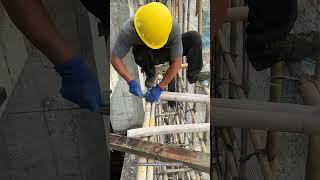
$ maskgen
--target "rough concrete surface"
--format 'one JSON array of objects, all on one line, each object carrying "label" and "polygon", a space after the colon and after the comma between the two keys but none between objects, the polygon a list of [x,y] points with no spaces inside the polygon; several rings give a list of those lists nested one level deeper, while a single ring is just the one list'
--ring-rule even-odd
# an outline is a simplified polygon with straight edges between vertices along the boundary
[{"label": "rough concrete surface", "polygon": [[[112,89],[111,102],[111,112],[110,118],[112,126],[115,132],[120,132],[135,127],[140,127],[142,126],[144,114],[142,100],[141,98],[136,97],[129,93],[129,88],[125,80],[121,78],[113,68],[111,68],[110,71],[111,78],[110,87]],[[127,0],[110,0],[110,12],[111,16],[110,23],[111,23],[110,30],[110,46],[112,50],[118,33],[120,29],[125,22],[130,16],[129,6]],[[130,51],[123,60],[129,71],[139,81],[138,66],[135,64],[133,56]]]},{"label": "rough concrete surface", "polygon": [[[12,46],[7,46],[15,49],[16,56],[12,56],[12,63],[17,63],[17,67],[6,66],[4,71],[0,71],[0,76],[3,72],[7,75],[14,71],[15,77],[1,76],[0,82],[13,81],[21,75],[15,86],[11,85],[12,94],[0,121],[0,179],[29,180],[101,180],[106,179],[107,159],[107,152],[106,137],[102,115],[84,110],[61,97],[59,93],[60,79],[48,59],[25,39],[19,41],[12,38]],[[93,18],[89,18],[87,10],[76,0],[68,1],[54,0],[43,1],[59,30],[65,38],[85,60],[91,70],[96,73],[96,61],[106,50],[106,45],[98,46],[97,36],[96,30],[94,35],[91,31],[91,26],[96,26]],[[1,51],[4,55],[0,55],[0,69],[7,55]],[[26,51],[26,59],[17,55]],[[1,43],[9,41],[1,37]],[[19,32],[17,38],[22,36]]]}]

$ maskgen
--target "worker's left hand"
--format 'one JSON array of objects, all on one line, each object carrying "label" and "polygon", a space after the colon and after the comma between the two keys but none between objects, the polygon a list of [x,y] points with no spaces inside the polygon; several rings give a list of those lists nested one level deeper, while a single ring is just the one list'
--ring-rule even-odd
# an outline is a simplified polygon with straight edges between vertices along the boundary
[{"label": "worker's left hand", "polygon": [[163,90],[158,84],[156,86],[149,89],[145,95],[146,100],[153,102],[158,100]]},{"label": "worker's left hand", "polygon": [[78,104],[82,108],[86,108],[90,110],[95,112],[99,110],[102,103],[101,100],[100,89],[99,84],[97,79],[89,70],[86,64],[84,63],[82,57],[76,56],[63,63],[55,66],[56,71],[58,72],[62,79],[62,86],[60,90],[61,95],[66,99],[72,102]]}]

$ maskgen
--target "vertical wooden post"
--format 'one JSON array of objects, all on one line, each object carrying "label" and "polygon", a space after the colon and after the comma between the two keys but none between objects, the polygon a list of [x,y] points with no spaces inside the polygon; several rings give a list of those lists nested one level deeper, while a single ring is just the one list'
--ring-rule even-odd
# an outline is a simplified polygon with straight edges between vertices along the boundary
[{"label": "vertical wooden post", "polygon": [[[151,111],[149,123],[149,127],[154,127],[155,125],[155,103],[152,103],[151,107]],[[152,180],[154,179],[153,174],[154,174],[154,170],[153,166],[148,166],[147,171],[147,176],[146,180]],[[152,137],[149,137],[149,141],[154,142],[155,142],[154,136],[150,136]],[[152,163],[155,161],[152,159],[148,159],[148,163]]]},{"label": "vertical wooden post", "polygon": [[[265,147],[268,158],[272,171],[274,172],[277,167],[277,156],[279,149],[279,133],[280,132],[272,130],[274,131],[268,131],[267,134],[266,147]],[[281,79],[274,79],[271,81],[270,94],[270,101],[273,102],[280,102],[281,94]],[[277,64],[272,65],[270,75],[271,73],[271,77],[274,76],[280,76],[282,73],[282,62],[275,63]]]},{"label": "vertical wooden post", "polygon": [[[197,5],[198,9],[197,9],[198,11],[197,13],[198,17],[198,31],[201,35],[202,33],[202,24],[203,8],[203,0],[197,0]],[[200,84],[201,83],[197,82],[193,85],[195,85],[194,89],[194,93],[197,94],[199,93],[199,88]],[[193,106],[193,111],[196,112],[197,106],[197,105],[195,102]]]},{"label": "vertical wooden post", "polygon": [[190,29],[190,12],[191,4],[191,0],[188,0],[188,4],[187,7],[188,5],[187,9],[188,7],[187,12],[187,31],[191,30]]},{"label": "vertical wooden post", "polygon": [[[148,101],[146,101],[145,108],[145,113],[143,125],[144,128],[150,126],[150,122],[151,108],[151,103]],[[138,165],[137,174],[136,176],[136,180],[146,180],[147,176],[147,166],[140,166]],[[147,163],[147,158],[143,157],[139,157],[138,159],[138,163]],[[144,137],[143,140],[148,140],[148,137]]]},{"label": "vertical wooden post", "polygon": [[[308,151],[306,169],[306,174],[305,179],[308,180],[316,180],[320,179],[320,163],[319,159],[320,149],[320,136],[314,134],[309,136],[308,143]],[[317,88],[313,82],[304,82],[299,88],[302,94],[305,104],[311,105],[315,105],[320,104],[320,92]],[[315,75],[315,80],[319,82],[320,80],[320,60],[318,60],[316,64]]]},{"label": "vertical wooden post", "polygon": [[142,6],[144,4],[143,1],[144,0],[139,0],[139,6]]},{"label": "vertical wooden post", "polygon": [[198,31],[201,35],[202,33],[202,26],[203,12],[203,0],[197,0],[197,7],[199,8],[198,11]]},{"label": "vertical wooden post", "polygon": [[[262,170],[265,180],[273,179],[273,175],[266,154],[262,153],[258,153],[257,156],[256,156],[258,160]],[[225,54],[225,58],[224,59],[229,71],[229,73],[233,81],[236,85],[241,85],[241,79],[238,75],[236,71],[231,57],[230,54]],[[261,144],[260,139],[257,138],[256,134],[253,130],[249,130],[250,136],[255,149],[256,150],[260,148],[262,148],[258,146]],[[227,50],[225,42],[224,36],[221,30],[219,30],[218,33],[218,37],[220,41],[221,47],[224,52],[228,51]],[[242,88],[238,87],[236,90],[238,95],[239,95],[240,99],[246,99],[246,97]]]}]

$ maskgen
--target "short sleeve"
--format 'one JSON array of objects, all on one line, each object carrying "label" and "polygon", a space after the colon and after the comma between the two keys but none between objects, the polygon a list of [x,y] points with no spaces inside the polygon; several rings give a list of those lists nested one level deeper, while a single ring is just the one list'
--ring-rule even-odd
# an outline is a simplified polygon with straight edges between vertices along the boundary
[{"label": "short sleeve", "polygon": [[169,41],[170,45],[170,58],[172,59],[182,57],[183,53],[182,38],[181,31],[178,23],[174,21],[171,34],[170,35]]},{"label": "short sleeve", "polygon": [[118,35],[112,51],[115,55],[122,59],[123,58],[126,56],[133,44],[133,35],[134,31],[132,31],[132,21],[130,20],[128,20],[123,26],[120,31]]}]

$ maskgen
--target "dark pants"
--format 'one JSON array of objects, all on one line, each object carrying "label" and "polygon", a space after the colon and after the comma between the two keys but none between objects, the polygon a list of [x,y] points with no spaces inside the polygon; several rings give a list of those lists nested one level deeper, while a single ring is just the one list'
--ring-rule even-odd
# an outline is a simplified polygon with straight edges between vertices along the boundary
[{"label": "dark pants", "polygon": [[[147,76],[151,76],[151,75],[155,74],[155,65],[162,64],[166,62],[170,62],[170,52],[169,48],[163,48],[155,50],[150,48],[145,45],[135,45],[132,49],[134,56],[136,64],[140,66],[142,70],[146,72]],[[203,65],[202,54],[202,41],[201,36],[198,32],[194,31],[190,31],[182,34],[183,56],[186,56],[188,65],[187,74],[188,77],[198,73],[201,71]]]},{"label": "dark pants", "polygon": [[274,56],[272,49],[268,50],[268,44],[274,41],[279,40],[285,39],[289,33],[293,26],[296,20],[297,14],[297,0],[245,0],[248,4],[249,8],[248,24],[246,28],[247,37],[246,42],[246,49],[249,59],[256,70],[262,70],[266,68],[281,60]]}]

